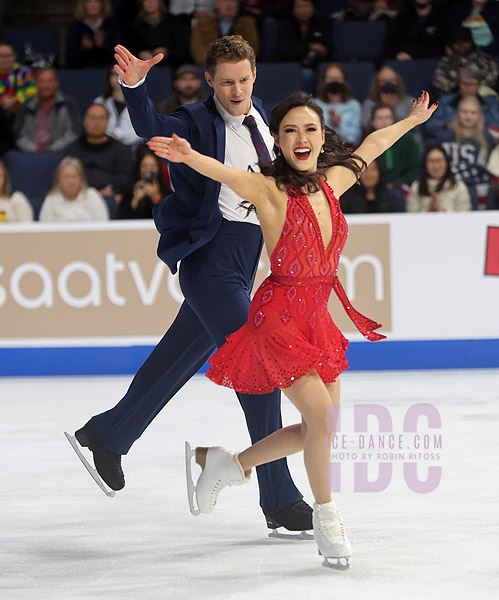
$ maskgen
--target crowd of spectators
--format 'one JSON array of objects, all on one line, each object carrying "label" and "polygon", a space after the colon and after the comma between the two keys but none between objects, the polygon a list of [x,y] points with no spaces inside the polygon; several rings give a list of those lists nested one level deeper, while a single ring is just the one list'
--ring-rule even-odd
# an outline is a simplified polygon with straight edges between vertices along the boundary
[{"label": "crowd of spectators", "polygon": [[[156,111],[167,114],[180,105],[206,98],[209,93],[202,79],[205,50],[213,39],[228,34],[240,34],[252,45],[260,61],[265,43],[265,59],[270,62],[291,62],[300,66],[303,80],[324,112],[326,125],[336,130],[353,150],[370,131],[385,127],[409,115],[413,100],[395,62],[434,59],[434,70],[430,75],[432,100],[439,99],[439,108],[425,126],[404,136],[363,174],[359,183],[340,199],[344,212],[458,211],[499,207],[499,100],[498,89],[499,31],[499,0],[344,0],[343,7],[325,15],[313,0],[211,0],[181,1],[173,0],[77,0],[74,21],[68,25],[63,66],[71,69],[107,69],[103,89],[81,116],[78,100],[60,91],[57,65],[43,63],[32,69],[19,63],[13,44],[0,39],[0,157],[11,148],[25,153],[60,152],[63,158],[54,176],[54,186],[46,198],[39,216],[40,220],[98,220],[110,218],[151,218],[153,206],[170,190],[168,170],[144,145],[134,131],[114,68],[114,45],[122,43],[143,60],[162,52],[164,57],[160,65],[172,68],[172,93],[157,104]],[[344,64],[335,59],[334,23],[383,21],[386,25],[384,60],[393,59],[388,66],[378,59],[367,98],[355,98]],[[0,161],[0,222],[33,221],[34,211],[24,193],[11,190],[8,168]],[[263,30],[271,22],[276,29],[270,51]]]}]

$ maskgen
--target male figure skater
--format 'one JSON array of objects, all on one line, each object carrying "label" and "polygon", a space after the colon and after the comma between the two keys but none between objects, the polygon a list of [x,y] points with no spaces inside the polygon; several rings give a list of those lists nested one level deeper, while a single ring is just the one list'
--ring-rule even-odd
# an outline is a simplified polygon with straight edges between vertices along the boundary
[{"label": "male figure skater", "polygon": [[[80,445],[91,449],[98,474],[114,491],[125,485],[120,459],[170,399],[202,366],[215,348],[224,344],[226,335],[235,331],[247,321],[251,290],[262,246],[262,237],[257,218],[239,206],[241,199],[225,186],[198,174],[182,164],[170,164],[173,192],[154,209],[155,224],[161,235],[157,253],[175,274],[180,260],[179,280],[185,299],[173,324],[137,373],[123,399],[112,409],[93,417],[75,436]],[[258,159],[268,163],[274,143],[260,101],[251,97],[256,74],[254,51],[241,36],[225,36],[214,41],[207,51],[205,76],[214,93],[208,99],[179,107],[170,115],[155,114],[148,100],[145,78],[150,68],[162,59],[161,53],[146,61],[139,60],[122,46],[116,46],[117,71],[122,80],[124,95],[136,134],[147,139],[156,136],[171,136],[173,132],[189,140],[195,149],[229,165],[245,169],[257,167]],[[271,530],[281,526],[291,531],[312,529],[312,509],[304,502],[289,473],[286,461],[282,459],[257,468],[261,506]],[[256,442],[281,427],[280,392],[276,390],[269,394],[257,395],[237,394],[244,412],[252,443]]]}]

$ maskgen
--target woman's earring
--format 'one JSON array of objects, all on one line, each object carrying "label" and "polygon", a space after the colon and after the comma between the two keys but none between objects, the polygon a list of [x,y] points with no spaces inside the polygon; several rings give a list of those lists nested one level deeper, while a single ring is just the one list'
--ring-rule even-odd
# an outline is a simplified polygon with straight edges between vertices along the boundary
[{"label": "woman's earring", "polygon": [[276,156],[280,156],[281,154],[281,152],[280,147],[276,147]]},{"label": "woman's earring", "polygon": [[325,146],[322,146],[320,152],[321,154],[325,152],[324,147]]}]

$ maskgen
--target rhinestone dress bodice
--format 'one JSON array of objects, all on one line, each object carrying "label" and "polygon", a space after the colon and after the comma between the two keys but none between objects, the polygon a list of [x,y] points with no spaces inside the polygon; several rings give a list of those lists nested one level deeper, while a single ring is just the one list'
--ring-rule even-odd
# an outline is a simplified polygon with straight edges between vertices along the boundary
[{"label": "rhinestone dress bodice", "polygon": [[318,220],[306,195],[297,189],[291,189],[288,194],[286,217],[280,237],[271,255],[271,274],[259,287],[251,303],[247,324],[227,337],[227,341],[210,359],[211,367],[206,375],[217,383],[244,393],[268,393],[276,387],[285,388],[315,368],[325,383],[332,382],[348,365],[345,354],[348,343],[334,323],[327,309],[330,292],[334,289],[344,308],[361,333],[373,342],[386,337],[374,331],[380,325],[357,312],[351,305],[338,278],[337,273],[341,252],[347,239],[348,229],[338,201],[329,185],[323,181],[322,186],[329,203],[332,222],[332,240],[325,248]]}]

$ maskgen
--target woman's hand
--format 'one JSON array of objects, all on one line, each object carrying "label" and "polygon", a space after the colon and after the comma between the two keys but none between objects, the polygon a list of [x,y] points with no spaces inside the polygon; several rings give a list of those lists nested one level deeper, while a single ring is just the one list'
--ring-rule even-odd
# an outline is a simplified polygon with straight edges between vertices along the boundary
[{"label": "woman's hand", "polygon": [[427,91],[422,91],[417,100],[414,100],[411,112],[408,118],[414,121],[416,125],[426,122],[431,116],[438,106],[438,101],[429,106],[429,95]]},{"label": "woman's hand", "polygon": [[172,138],[156,136],[147,142],[148,147],[159,157],[175,163],[185,163],[192,155],[192,149],[190,143],[186,140],[173,133]]}]

